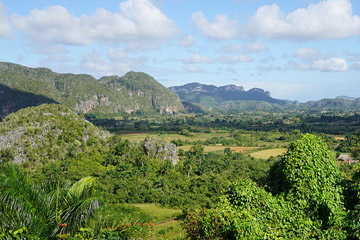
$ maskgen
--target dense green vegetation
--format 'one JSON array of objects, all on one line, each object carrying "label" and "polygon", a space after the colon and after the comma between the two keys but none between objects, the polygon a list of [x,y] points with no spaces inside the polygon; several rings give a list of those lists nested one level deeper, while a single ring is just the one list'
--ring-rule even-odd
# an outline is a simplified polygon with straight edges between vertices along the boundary
[{"label": "dense green vegetation", "polygon": [[269,92],[265,92],[263,89],[255,88],[245,91],[243,87],[232,85],[228,85],[220,87],[217,87],[213,85],[208,85],[197,83],[190,83],[185,85],[172,87],[170,89],[177,93],[180,97],[182,101],[189,103],[198,105],[207,110],[213,111],[214,108],[218,111],[230,111],[263,110],[267,111],[276,110],[281,110],[294,108],[294,106],[291,102],[272,98]]},{"label": "dense green vegetation", "polygon": [[278,112],[301,111],[316,111],[316,112],[332,110],[340,111],[346,109],[359,110],[360,104],[360,98],[356,99],[350,99],[344,96],[333,99],[324,99],[317,101],[311,101],[304,103],[294,102],[272,98],[269,92],[259,88],[255,88],[245,91],[243,87],[234,85],[229,85],[218,87],[211,85],[196,83],[191,83],[181,86],[176,86],[169,88],[180,96],[181,100],[186,102],[188,104],[196,105],[206,110],[212,112],[214,111],[226,113],[227,112],[257,111]]},{"label": "dense green vegetation", "polygon": [[72,185],[68,183],[56,181],[47,181],[40,184],[33,184],[19,168],[10,165],[3,168],[0,177],[1,181],[0,188],[1,192],[0,197],[0,238],[9,239],[15,238],[40,239],[53,238],[57,235],[65,232],[74,234],[84,224],[99,206],[99,199],[95,197],[93,184],[95,178],[87,177],[82,179]]},{"label": "dense green vegetation", "polygon": [[[148,117],[135,116],[101,119],[99,114],[87,114],[87,119],[58,104],[49,104],[20,110],[5,117],[0,124],[0,171],[1,175],[0,218],[4,220],[0,226],[0,238],[8,236],[36,239],[49,238],[82,239],[128,239],[175,238],[178,231],[180,240],[187,237],[180,231],[180,223],[185,216],[184,227],[189,239],[240,239],[244,238],[287,239],[307,238],[328,239],[356,239],[359,234],[357,204],[358,206],[359,173],[353,165],[334,161],[336,153],[352,153],[354,158],[358,147],[359,114],[355,113],[302,114],[297,113],[271,114],[263,112],[246,112],[236,115],[207,114]],[[78,208],[91,210],[78,221],[75,215],[65,213],[72,203],[80,207],[81,197],[98,202],[90,208]],[[258,158],[251,157],[254,153],[266,150],[279,154],[286,146],[288,150],[281,158],[277,156]],[[178,161],[171,161],[164,149],[172,144],[178,146]],[[79,189],[77,199],[71,191],[82,182],[91,179],[90,187]],[[48,202],[46,214],[36,210],[46,198]],[[161,216],[160,211],[174,212],[176,215]],[[14,217],[19,210],[24,213],[24,219]],[[41,231],[37,230],[45,220],[47,223]],[[310,129],[315,135],[304,135]],[[174,210],[166,210],[158,206],[165,206]],[[12,183],[22,180],[21,186]],[[26,220],[25,215],[36,220]],[[94,124],[109,131],[99,129]],[[66,198],[73,196],[71,201]]]},{"label": "dense green vegetation", "polygon": [[[23,109],[6,117],[0,124],[1,136],[1,164],[21,161],[23,169],[35,185],[45,182],[55,182],[63,184],[68,181],[75,182],[86,176],[96,177],[98,196],[102,198],[107,206],[122,203],[158,203],[164,205],[181,208],[187,212],[197,208],[214,206],[222,189],[226,187],[229,181],[234,181],[239,175],[248,177],[256,181],[263,178],[272,161],[265,161],[251,158],[241,154],[228,151],[221,153],[205,153],[201,145],[195,145],[188,151],[183,152],[184,156],[180,159],[178,164],[174,165],[170,160],[165,160],[156,154],[147,154],[142,143],[132,143],[119,137],[99,130],[84,119],[60,105],[53,104]],[[30,230],[31,226],[24,224],[17,228],[23,227]],[[109,212],[114,211],[109,206]]]},{"label": "dense green vegetation", "polygon": [[62,104],[77,112],[82,113],[120,114],[136,112],[141,113],[166,113],[171,114],[184,110],[179,97],[173,92],[163,86],[150,76],[144,73],[129,72],[125,76],[121,77],[115,76],[105,77],[98,80],[89,75],[83,74],[59,74],[45,68],[30,68],[16,64],[6,63],[0,63],[0,90],[1,94],[0,103],[0,117],[28,106],[36,106],[42,103],[50,103],[57,102]]},{"label": "dense green vegetation", "polygon": [[[281,160],[274,165],[268,175],[268,181],[264,188],[249,180],[241,180],[229,186],[226,192],[224,192],[219,203],[216,208],[193,213],[187,216],[185,227],[190,239],[329,239],[351,239],[358,236],[358,226],[353,224],[358,221],[358,215],[353,213],[354,209],[344,210],[344,197],[341,182],[341,175],[325,144],[319,138],[312,135],[304,135],[299,140],[292,142],[286,154],[284,154]],[[356,179],[352,185],[358,191]],[[360,203],[356,196],[356,204]]]}]

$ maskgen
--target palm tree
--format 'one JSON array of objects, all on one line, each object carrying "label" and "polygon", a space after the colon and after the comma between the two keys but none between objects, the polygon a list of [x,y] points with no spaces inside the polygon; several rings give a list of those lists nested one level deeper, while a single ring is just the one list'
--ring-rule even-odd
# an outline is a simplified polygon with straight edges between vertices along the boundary
[{"label": "palm tree", "polygon": [[10,234],[11,231],[22,229],[27,234],[26,236],[33,239],[40,238],[52,239],[59,233],[73,233],[86,223],[89,218],[100,205],[99,199],[95,196],[94,183],[95,179],[91,177],[84,178],[73,184],[54,182],[45,182],[41,184],[35,184],[31,182],[24,172],[22,172],[18,166],[7,165],[0,174],[0,239],[6,233]]}]

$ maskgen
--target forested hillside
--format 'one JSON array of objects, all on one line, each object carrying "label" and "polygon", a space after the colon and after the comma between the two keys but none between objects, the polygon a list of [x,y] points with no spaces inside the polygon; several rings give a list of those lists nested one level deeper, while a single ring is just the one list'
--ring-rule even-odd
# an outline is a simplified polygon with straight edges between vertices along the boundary
[{"label": "forested hillside", "polygon": [[333,99],[330,98],[299,103],[298,101],[292,101],[276,99],[270,96],[270,92],[264,90],[260,88],[253,88],[245,91],[243,87],[234,85],[227,85],[218,87],[213,85],[209,85],[197,83],[191,83],[180,86],[174,86],[169,88],[180,96],[181,100],[187,103],[191,103],[195,106],[200,107],[207,111],[228,112],[255,111],[274,111],[278,112],[291,111],[310,111],[347,110],[360,110],[360,98],[351,98],[344,96],[337,97]]},{"label": "forested hillside", "polygon": [[60,103],[79,113],[94,113],[119,114],[140,112],[145,113],[161,113],[170,114],[185,110],[184,109],[177,95],[163,86],[150,76],[144,73],[139,73],[131,72],[122,77],[115,76],[102,78],[98,80],[89,75],[83,74],[59,74],[45,68],[32,68],[10,63],[0,63],[0,101],[0,118],[19,109],[30,106],[35,106],[44,103]]},{"label": "forested hillside", "polygon": [[285,105],[292,105],[290,101],[286,101],[278,99],[275,99],[270,96],[270,92],[267,92],[259,88],[253,88],[247,91],[245,91],[243,87],[234,85],[228,85],[217,87],[213,85],[209,85],[197,83],[191,83],[181,86],[174,86],[169,88],[180,96],[181,100],[195,104],[196,104],[208,110],[226,110],[230,111],[263,110],[265,111],[270,110],[283,110]]},{"label": "forested hillside", "polygon": [[[98,129],[84,119],[60,104],[51,104],[23,109],[4,118],[0,125],[1,134],[0,149],[0,167],[3,172],[7,164],[20,163],[20,171],[26,173],[31,186],[47,182],[60,184],[73,183],[89,176],[96,178],[97,197],[102,198],[107,210],[98,213],[99,217],[114,221],[121,225],[125,217],[116,220],[111,215],[118,216],[113,211],[117,204],[132,203],[157,203],[167,206],[182,208],[186,212],[202,207],[210,207],[214,206],[223,189],[227,187],[228,183],[237,180],[239,176],[248,177],[256,181],[264,177],[272,162],[253,158],[227,150],[225,154],[206,153],[201,145],[195,145],[187,151],[182,151],[180,159],[175,161],[164,152],[170,143],[163,139],[147,139],[135,144]],[[13,215],[1,215],[0,219],[11,221],[14,224],[2,225],[3,229],[9,229],[17,230],[21,229],[34,239],[43,236],[51,236],[49,232],[36,232],[36,228],[24,222],[18,222]],[[61,233],[60,221],[54,221],[51,226],[55,232]],[[83,222],[74,228],[68,228],[67,233],[72,234],[87,222]],[[0,185],[4,192],[13,191],[9,185]],[[97,228],[109,226],[104,223]],[[19,211],[28,211],[20,207]],[[30,204],[34,199],[28,199]],[[4,201],[0,204],[10,204]],[[26,198],[30,196],[20,195]]]}]

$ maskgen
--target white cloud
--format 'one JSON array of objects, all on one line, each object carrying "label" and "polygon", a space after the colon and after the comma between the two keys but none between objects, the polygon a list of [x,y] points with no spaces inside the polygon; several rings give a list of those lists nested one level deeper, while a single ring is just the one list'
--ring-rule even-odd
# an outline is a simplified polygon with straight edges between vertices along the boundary
[{"label": "white cloud", "polygon": [[114,62],[119,61],[123,61],[123,60],[128,58],[128,54],[126,53],[124,49],[118,48],[113,48],[109,49],[107,53],[107,57],[112,61]]},{"label": "white cloud", "polygon": [[102,8],[97,9],[92,16],[82,15],[78,17],[72,14],[65,8],[61,6],[51,6],[43,10],[34,9],[26,16],[21,16],[17,14],[12,14],[12,20],[16,28],[24,32],[35,41],[76,45],[83,45],[90,44],[96,41],[102,42],[102,41],[115,43],[124,42],[136,43],[139,42],[160,42],[166,40],[174,35],[177,30],[176,24],[157,8],[148,0],[128,0],[119,4],[119,11],[114,13]]},{"label": "white cloud", "polygon": [[238,55],[234,56],[220,56],[218,59],[218,61],[223,62],[221,63],[234,64],[246,62],[251,62],[252,60],[252,58],[250,56],[246,55]]},{"label": "white cloud", "polygon": [[191,53],[188,59],[187,59],[182,62],[186,64],[203,63],[211,63],[214,61],[211,58],[197,54]]},{"label": "white cloud", "polygon": [[311,48],[300,48],[295,52],[293,56],[302,59],[312,59],[320,57],[320,53],[316,50]]},{"label": "white cloud", "polygon": [[215,20],[215,21],[211,23],[206,19],[204,14],[201,12],[196,12],[192,14],[192,21],[200,30],[200,31],[208,37],[211,38],[218,40],[222,40],[234,38],[237,34],[238,32],[237,25],[236,21],[230,20],[229,20],[227,16],[222,14],[216,15]]},{"label": "white cloud", "polygon": [[80,64],[80,67],[87,72],[93,74],[98,77],[109,75],[122,75],[130,71],[134,70],[134,68],[143,67],[147,61],[147,59],[141,57],[137,58],[133,58],[128,55],[123,49],[116,48],[112,48],[108,50],[105,59],[98,51],[91,51],[82,56],[82,60]]},{"label": "white cloud", "polygon": [[250,53],[254,53],[266,51],[268,50],[266,46],[262,43],[260,42],[256,42],[248,45],[234,44],[223,46],[221,49],[222,52],[229,53],[237,52]]},{"label": "white cloud", "polygon": [[308,63],[294,64],[294,68],[299,70],[308,71],[313,71],[334,72],[345,72],[349,70],[348,64],[347,63],[345,59],[336,57],[332,57],[334,58],[322,59],[316,60],[310,63]]},{"label": "white cloud", "polygon": [[255,16],[252,17],[246,27],[246,31],[248,35],[253,36],[272,38],[290,38],[307,40],[316,39],[337,39],[360,35],[360,17],[352,14],[352,5],[350,0],[324,0],[315,4],[311,4],[306,8],[300,8],[286,15],[276,4],[262,6],[256,11]]},{"label": "white cloud", "polygon": [[81,68],[91,72],[103,75],[110,75],[114,74],[111,67],[102,57],[99,53],[95,51],[91,51],[84,55],[80,64]]},{"label": "white cloud", "polygon": [[192,73],[199,73],[204,72],[204,70],[196,66],[185,66],[184,68],[187,72]]},{"label": "white cloud", "polygon": [[319,60],[315,61],[313,64],[313,68],[317,70],[324,71],[343,72],[348,71],[348,65],[345,59],[341,58],[329,58],[331,59]]},{"label": "white cloud", "polygon": [[180,40],[180,44],[183,46],[187,46],[186,47],[194,45],[196,41],[195,40],[191,35],[185,35],[187,36],[183,36]]},{"label": "white cloud", "polygon": [[0,38],[7,38],[11,36],[12,34],[11,28],[9,23],[8,18],[6,13],[5,8],[1,1],[0,2]]}]

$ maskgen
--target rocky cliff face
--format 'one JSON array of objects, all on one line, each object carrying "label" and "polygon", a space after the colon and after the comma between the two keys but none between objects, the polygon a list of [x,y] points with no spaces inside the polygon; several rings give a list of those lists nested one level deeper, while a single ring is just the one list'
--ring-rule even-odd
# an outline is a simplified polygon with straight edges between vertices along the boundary
[{"label": "rocky cliff face", "polygon": [[175,165],[176,165],[178,161],[176,151],[176,146],[168,141],[164,141],[159,139],[155,139],[150,137],[145,139],[143,146],[145,153],[152,158],[156,158],[160,160],[165,160],[163,161],[170,160],[174,166]]}]

